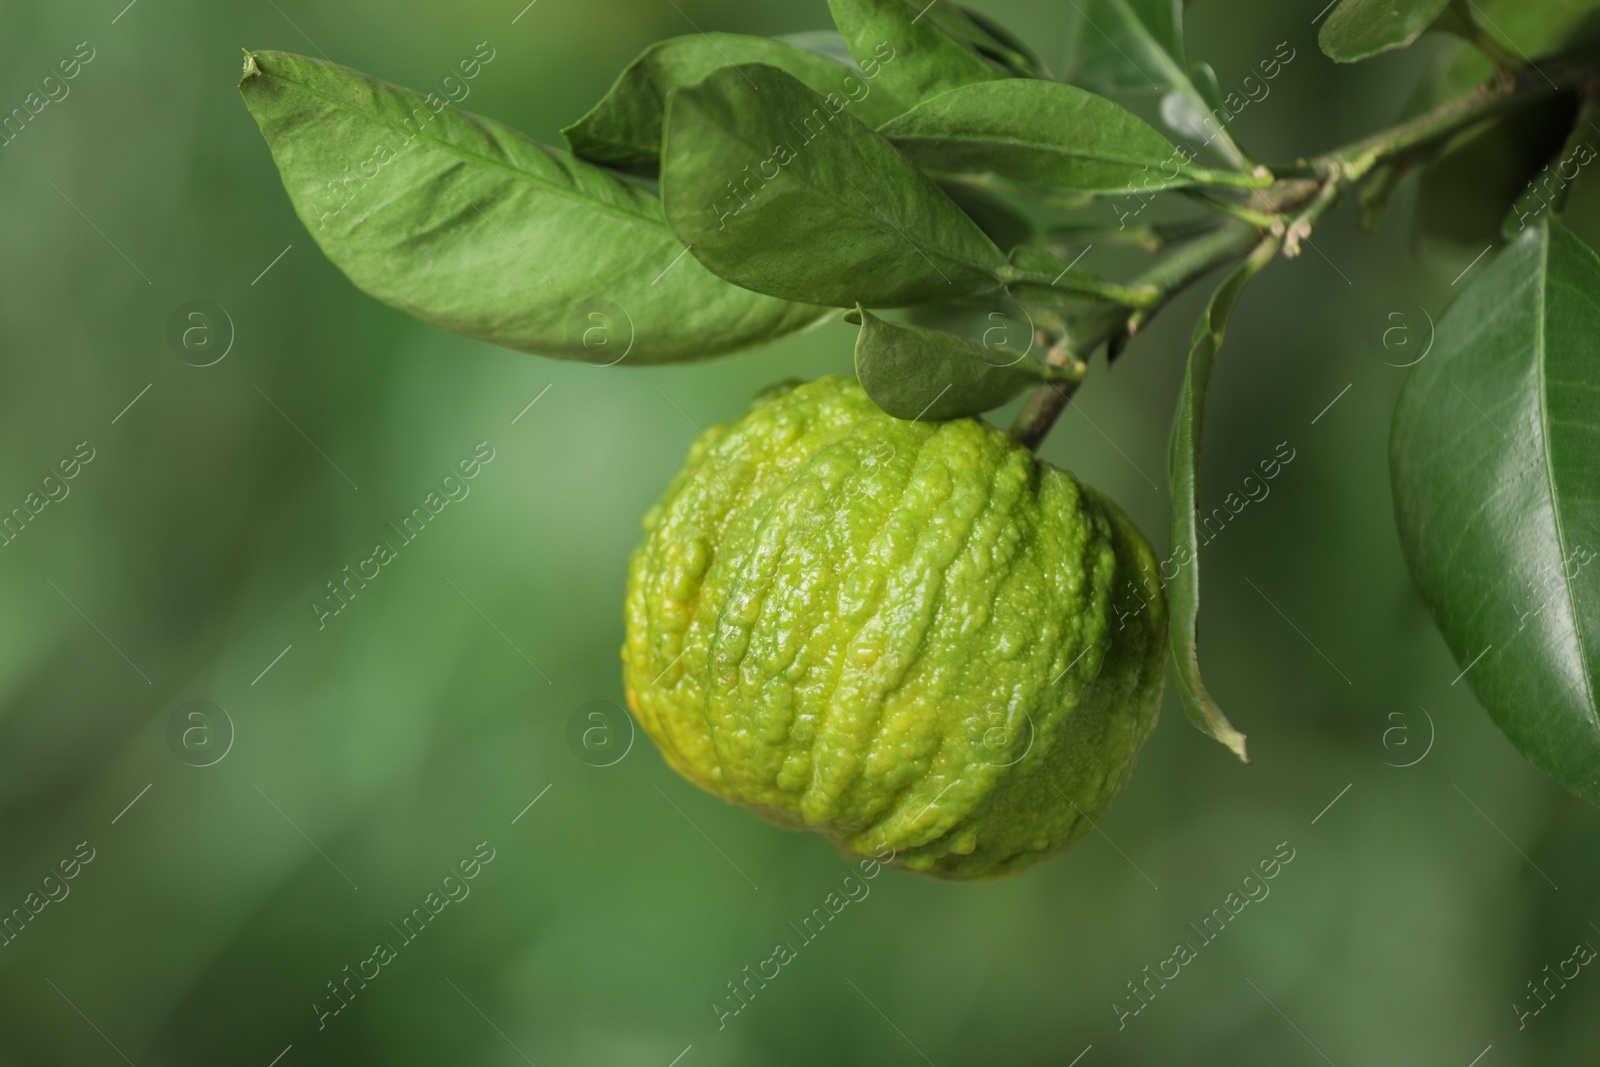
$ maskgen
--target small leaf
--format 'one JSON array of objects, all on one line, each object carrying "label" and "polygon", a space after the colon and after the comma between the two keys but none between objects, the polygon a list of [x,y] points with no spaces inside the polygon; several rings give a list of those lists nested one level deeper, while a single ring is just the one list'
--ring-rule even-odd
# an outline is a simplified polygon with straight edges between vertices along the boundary
[{"label": "small leaf", "polygon": [[645,176],[658,173],[666,101],[672,90],[697,84],[716,69],[743,63],[762,63],[785,70],[822,95],[835,94],[863,121],[874,127],[902,112],[905,107],[850,66],[812,51],[774,39],[725,33],[710,33],[674,37],[651,46],[624,70],[606,96],[578,122],[562,131],[575,155]]},{"label": "small leaf", "polygon": [[939,187],[875,132],[786,73],[765,65],[720,69],[698,86],[676,92],[669,106],[667,143],[663,153],[663,191],[667,216],[679,237],[711,271],[744,287],[776,296],[835,306],[897,306],[959,297],[993,286],[1011,270],[1003,254]]},{"label": "small leaf", "polygon": [[964,86],[937,96],[882,126],[879,131],[916,163],[941,173],[991,175],[1025,187],[1106,194],[1144,193],[1204,183],[1265,187],[1271,178],[1212,171],[1190,164],[1190,158],[1132,112],[1105,98],[1068,84],[1030,79],[1015,79]]},{"label": "small leaf", "polygon": [[332,63],[279,52],[248,53],[241,93],[269,146],[296,211],[325,254],[367,293],[397,308],[456,333],[523,351],[603,362],[658,363],[705,358],[766,342],[819,321],[826,310],[772,299],[730,285],[701,268],[671,233],[654,194],[562,151],[534,143],[506,126],[447,107],[443,99],[402,89]]},{"label": "small leaf", "polygon": [[1214,69],[1206,62],[1194,62],[1189,65],[1189,75],[1192,91],[1181,88],[1173,88],[1164,93],[1160,102],[1160,115],[1167,127],[1183,138],[1202,143],[1213,141],[1219,126],[1224,129],[1230,124],[1233,115],[1225,105],[1222,92]]},{"label": "small leaf", "polygon": [[1247,283],[1277,255],[1278,241],[1265,241],[1224,279],[1212,296],[1195,329],[1170,446],[1169,477],[1172,499],[1171,558],[1178,571],[1166,586],[1170,612],[1169,638],[1179,694],[1191,723],[1229,748],[1243,761],[1248,762],[1244,736],[1231,723],[1203,685],[1198,658],[1199,566],[1198,483],[1204,416],[1210,380],[1232,310]]},{"label": "small leaf", "polygon": [[1397,523],[1410,570],[1467,683],[1519,751],[1573,793],[1600,804],[1600,499],[1600,365],[1594,354],[1600,331],[1600,257],[1553,219],[1529,230],[1472,277],[1439,320],[1431,353],[1415,366],[1397,404],[1391,442],[1391,471]]},{"label": "small leaf", "polygon": [[1323,23],[1318,35],[1318,41],[1322,51],[1337,62],[1357,62],[1387,51],[1408,46],[1430,27],[1449,4],[1449,0],[1342,0]]},{"label": "small leaf", "polygon": [[1189,64],[1190,79],[1200,97],[1213,113],[1224,108],[1224,101],[1218,78],[1212,65],[1201,60]]},{"label": "small leaf", "polygon": [[856,373],[866,393],[887,413],[901,419],[939,421],[975,415],[1002,405],[1042,381],[1074,381],[1071,372],[1047,366],[1007,346],[974,343],[950,333],[909,324],[888,322],[859,307],[846,318],[861,325],[855,348]]},{"label": "small leaf", "polygon": [[[1086,88],[1106,94],[1176,92],[1188,100],[1192,115],[1211,115],[1212,105],[1190,76],[1183,43],[1183,0],[1076,0],[1073,5],[1081,20],[1078,32],[1078,68],[1071,81]],[[1221,124],[1211,120],[1204,145],[1210,145],[1235,167],[1249,170],[1245,158]],[[1287,63],[1282,54],[1275,58]]]},{"label": "small leaf", "polygon": [[912,105],[960,86],[1007,77],[996,66],[952,37],[932,17],[923,17],[926,11],[903,0],[828,0],[837,27],[867,77],[877,79],[893,95]]},{"label": "small leaf", "polygon": [[1183,0],[1077,0],[1073,5],[1080,21],[1077,44],[1077,65],[1072,82],[1106,93],[1161,93],[1188,79],[1185,74]]},{"label": "small leaf", "polygon": [[947,34],[1019,77],[1050,78],[1048,68],[1032,48],[1000,24],[979,12],[960,5],[942,2],[928,8],[925,17],[933,19]]},{"label": "small leaf", "polygon": [[1533,60],[1600,37],[1600,0],[1476,0],[1468,9],[1477,25],[1513,57]]}]

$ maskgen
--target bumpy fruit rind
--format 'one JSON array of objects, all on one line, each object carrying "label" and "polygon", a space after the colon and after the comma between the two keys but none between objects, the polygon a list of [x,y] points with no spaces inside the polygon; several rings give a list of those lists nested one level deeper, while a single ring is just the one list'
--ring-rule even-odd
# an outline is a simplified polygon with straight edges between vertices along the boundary
[{"label": "bumpy fruit rind", "polygon": [[685,467],[644,521],[646,536],[630,561],[623,662],[628,703],[671,765],[694,784],[782,824],[818,831],[853,853],[891,850],[901,866],[946,878],[975,879],[1011,874],[1066,848],[1090,830],[1129,778],[1136,754],[1154,727],[1162,684],[1166,613],[1149,544],[1115,504],[980,421],[908,422],[884,414],[849,377],[769,390],[743,419],[696,440]]}]

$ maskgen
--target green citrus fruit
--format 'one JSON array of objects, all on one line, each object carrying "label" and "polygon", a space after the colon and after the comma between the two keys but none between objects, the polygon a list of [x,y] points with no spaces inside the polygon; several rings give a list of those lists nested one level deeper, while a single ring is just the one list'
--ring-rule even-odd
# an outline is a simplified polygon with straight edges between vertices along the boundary
[{"label": "green citrus fruit", "polygon": [[645,538],[631,559],[622,657],[629,706],[672,766],[698,786],[782,824],[816,830],[851,852],[894,856],[895,864],[947,878],[972,879],[1010,874],[1063,849],[1088,832],[1129,778],[1136,753],[1154,727],[1162,684],[1166,613],[1148,543],[1114,503],[980,421],[908,422],[882,413],[853,379],[835,377],[767,392],[744,418],[697,440],[682,471],[644,520]]}]

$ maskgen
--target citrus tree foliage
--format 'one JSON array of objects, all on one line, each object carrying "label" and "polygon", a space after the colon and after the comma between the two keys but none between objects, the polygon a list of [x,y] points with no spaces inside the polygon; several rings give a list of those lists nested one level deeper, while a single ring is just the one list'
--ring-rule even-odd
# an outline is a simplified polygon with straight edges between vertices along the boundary
[{"label": "citrus tree foliage", "polygon": [[[1217,284],[1196,328],[1171,440],[1170,659],[1191,721],[1244,758],[1245,740],[1202,681],[1199,654],[1199,462],[1210,377],[1224,352],[1228,319],[1254,275],[1300,250],[1322,217],[1357,190],[1370,219],[1406,171],[1441,184],[1485,145],[1529,147],[1530,116],[1573,133],[1531,166],[1569,158],[1594,124],[1589,95],[1600,74],[1593,1],[1339,0],[1320,24],[1319,45],[1334,61],[1355,62],[1410,45],[1431,29],[1466,39],[1461,58],[1425,85],[1398,125],[1312,159],[1270,167],[1250,158],[1230,127],[1243,102],[1185,50],[1182,0],[1082,0],[1077,54],[1058,72],[994,20],[947,2],[928,8],[898,0],[830,0],[837,31],[780,40],[720,33],[687,35],[650,46],[565,133],[565,147],[540,143],[501,123],[325,60],[277,52],[247,52],[241,89],[308,232],[357,286],[390,305],[461,335],[544,356],[628,365],[665,365],[754,349],[839,314],[860,327],[854,362],[865,396],[894,419],[933,422],[975,417],[1028,394],[1012,435],[1035,448],[1103,346],[1111,357],[1177,292],[1210,278]],[[1402,542],[1421,593],[1470,684],[1513,744],[1570,790],[1600,803],[1600,341],[1600,259],[1561,222],[1563,178],[1531,201],[1477,179],[1458,190],[1467,208],[1493,220],[1504,244],[1460,290],[1439,325],[1436,357],[1416,367],[1396,409],[1392,442],[1393,493]],[[1156,257],[1132,278],[1103,278],[1077,267],[1076,253],[1092,242],[1139,242]],[[628,351],[596,360],[597,322],[627,319]],[[1177,224],[1138,217],[1159,196],[1191,205],[1193,218]],[[1126,106],[1138,94],[1158,100],[1159,127]],[[1261,65],[1266,79],[1294,57],[1286,45]]]}]

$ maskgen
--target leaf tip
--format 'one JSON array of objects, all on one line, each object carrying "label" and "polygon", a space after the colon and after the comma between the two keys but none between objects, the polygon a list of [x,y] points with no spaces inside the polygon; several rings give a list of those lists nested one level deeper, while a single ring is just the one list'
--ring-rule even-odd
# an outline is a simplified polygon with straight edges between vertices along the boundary
[{"label": "leaf tip", "polygon": [[262,73],[261,69],[258,64],[256,54],[247,49],[242,49],[244,57],[243,73],[239,84],[241,88],[249,81]]},{"label": "leaf tip", "polygon": [[1247,750],[1246,742],[1247,738],[1245,734],[1233,730],[1227,734],[1217,737],[1241,762],[1247,765],[1251,763]]}]

